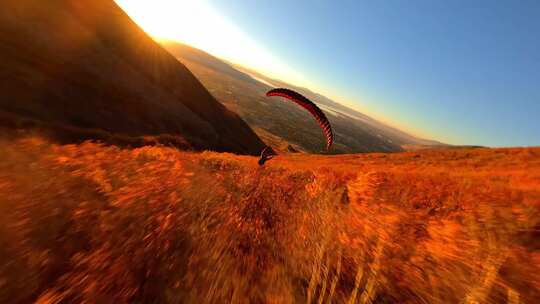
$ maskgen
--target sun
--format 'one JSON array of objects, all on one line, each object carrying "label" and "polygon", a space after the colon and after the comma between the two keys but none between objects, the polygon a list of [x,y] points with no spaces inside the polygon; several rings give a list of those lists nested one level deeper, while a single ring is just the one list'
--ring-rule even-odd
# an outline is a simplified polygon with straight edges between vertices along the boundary
[{"label": "sun", "polygon": [[149,34],[157,39],[172,40],[182,42],[203,50],[221,58],[237,63],[264,73],[271,77],[287,80],[302,85],[307,84],[304,78],[287,65],[283,63],[262,47],[242,30],[225,18],[204,0],[114,0],[134,21]]},{"label": "sun", "polygon": [[148,33],[154,37],[162,39],[180,40],[187,43],[207,43],[209,30],[216,24],[216,15],[204,1],[166,0],[114,0],[120,6]]}]

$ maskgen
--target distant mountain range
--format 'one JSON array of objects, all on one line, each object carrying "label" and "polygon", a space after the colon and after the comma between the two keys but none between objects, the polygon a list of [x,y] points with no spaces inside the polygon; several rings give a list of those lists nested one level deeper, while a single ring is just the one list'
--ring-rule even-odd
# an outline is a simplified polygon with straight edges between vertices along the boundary
[{"label": "distant mountain range", "polygon": [[328,116],[336,135],[335,143],[331,153],[386,152],[395,152],[428,148],[447,147],[445,144],[430,140],[420,139],[395,128],[388,126],[368,116],[307,89],[295,86],[269,77],[241,66],[232,64],[190,46],[170,41],[162,41],[161,44],[191,70],[214,96],[231,110],[239,114],[257,133],[266,142],[278,150],[286,151],[291,150],[310,152],[322,152],[324,145],[324,139],[318,126],[310,114],[294,104],[265,96],[265,92],[274,87],[284,87],[293,89],[304,95],[319,105]]},{"label": "distant mountain range", "polygon": [[190,71],[139,28],[112,0],[3,0],[0,11],[0,127],[24,129],[37,128],[54,136],[63,141],[78,141],[86,139],[97,139],[119,143],[139,145],[154,141],[200,150],[207,149],[245,154],[258,154],[265,145],[244,121],[216,100]]}]

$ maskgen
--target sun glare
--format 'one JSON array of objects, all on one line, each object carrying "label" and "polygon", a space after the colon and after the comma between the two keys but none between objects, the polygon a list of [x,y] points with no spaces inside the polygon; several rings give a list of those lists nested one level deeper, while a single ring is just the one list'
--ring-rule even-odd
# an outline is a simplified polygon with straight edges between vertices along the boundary
[{"label": "sun glare", "polygon": [[265,73],[269,76],[294,82],[301,85],[308,85],[303,77],[281,62],[228,20],[221,15],[204,0],[115,0],[115,2],[125,10],[127,14],[149,34],[155,38],[178,41],[194,46],[222,58]]}]

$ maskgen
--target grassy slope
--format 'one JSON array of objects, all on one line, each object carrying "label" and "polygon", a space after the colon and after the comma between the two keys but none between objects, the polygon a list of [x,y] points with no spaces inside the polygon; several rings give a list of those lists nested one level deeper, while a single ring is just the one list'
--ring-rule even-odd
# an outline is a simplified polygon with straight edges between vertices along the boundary
[{"label": "grassy slope", "polygon": [[56,146],[36,137],[2,142],[0,152],[0,247],[0,303],[24,303],[37,298],[54,304],[58,300],[100,302],[205,302],[220,303],[232,301],[263,303],[319,302],[331,298],[337,303],[350,301],[456,303],[464,300],[495,303],[537,302],[540,298],[540,247],[538,235],[540,216],[540,149],[524,149],[423,151],[415,153],[326,156],[293,155],[279,156],[262,169],[257,166],[255,158],[207,152],[196,154],[167,148],[151,147],[129,150],[91,144]]}]

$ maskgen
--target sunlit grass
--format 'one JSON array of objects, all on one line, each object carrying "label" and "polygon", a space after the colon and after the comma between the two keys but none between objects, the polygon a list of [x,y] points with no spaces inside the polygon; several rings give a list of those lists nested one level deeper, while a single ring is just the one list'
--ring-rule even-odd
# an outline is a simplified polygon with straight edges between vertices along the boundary
[{"label": "sunlit grass", "polygon": [[146,302],[170,303],[187,302],[332,303],[536,303],[540,298],[538,226],[540,219],[540,149],[525,149],[424,151],[416,153],[329,156],[281,155],[259,168],[255,158],[210,152],[193,153],[162,147],[123,149],[91,144],[57,146],[37,137],[0,142],[0,303],[27,303],[38,299],[43,303],[80,302],[98,303],[111,302],[121,303]]}]

